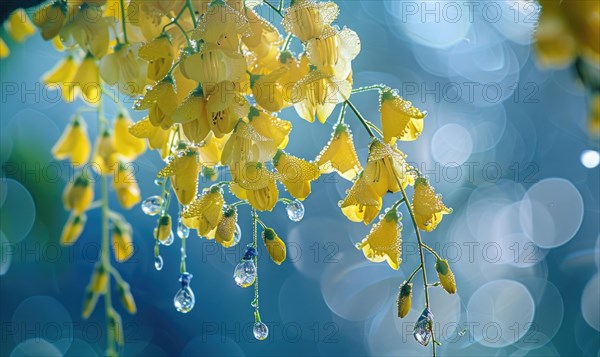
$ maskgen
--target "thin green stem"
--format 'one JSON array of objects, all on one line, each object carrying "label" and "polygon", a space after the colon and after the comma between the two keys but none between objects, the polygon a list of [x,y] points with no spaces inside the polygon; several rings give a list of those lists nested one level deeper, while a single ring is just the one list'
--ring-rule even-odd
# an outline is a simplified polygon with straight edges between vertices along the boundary
[{"label": "thin green stem", "polygon": [[422,247],[426,249],[428,251],[433,255],[435,256],[437,260],[441,260],[442,259],[436,251],[432,248],[425,244],[422,244]]},{"label": "thin green stem", "polygon": [[287,50],[291,44],[292,37],[293,37],[291,33],[289,33],[286,37],[285,42],[283,47],[282,52]]},{"label": "thin green stem", "polygon": [[179,12],[175,18],[170,22],[163,26],[162,31],[160,31],[164,33],[167,27],[168,27],[175,24],[180,19],[183,14],[187,9],[187,3]]},{"label": "thin green stem", "polygon": [[174,24],[179,28],[186,39],[187,44],[191,47],[192,46],[191,43],[190,39],[187,33],[180,24],[179,24],[176,20]]},{"label": "thin green stem", "polygon": [[353,94],[358,93],[376,90],[380,92],[387,87],[383,86],[384,85],[372,85],[370,86],[366,86],[353,89],[352,92]]},{"label": "thin green stem", "polygon": [[366,130],[372,139],[373,138],[376,137],[375,136],[372,130],[368,124],[367,121],[349,99],[348,99],[344,102],[347,103]]},{"label": "thin green stem", "polygon": [[[254,284],[254,297],[253,304],[255,308],[255,320],[256,322],[260,321],[260,316],[258,312],[259,308],[259,286],[258,261],[257,256],[252,257],[255,265],[256,273],[256,278]],[[253,238],[252,247],[257,250],[257,243],[258,235],[257,222],[259,221],[256,209],[252,208],[252,213]]]},{"label": "thin green stem", "polygon": [[186,0],[186,7],[188,8],[193,24],[194,28],[198,27],[197,26],[197,21],[193,7],[191,0]]},{"label": "thin green stem", "polygon": [[392,209],[396,209],[398,206],[406,201],[405,198],[403,198],[399,200],[390,208]]},{"label": "thin green stem", "polygon": [[183,273],[187,271],[186,266],[186,238],[182,237],[181,240],[181,255],[180,272]]},{"label": "thin green stem", "polygon": [[419,270],[423,269],[422,268],[422,267],[420,264],[411,274],[406,281],[406,283],[410,283]]},{"label": "thin green stem", "polygon": [[266,229],[267,227],[263,221],[259,219],[257,219],[257,222],[261,225],[263,229]]},{"label": "thin green stem", "polygon": [[342,105],[338,119],[337,124],[341,124],[344,122],[346,110],[347,108],[347,104],[345,101]]},{"label": "thin green stem", "polygon": [[282,12],[276,7],[270,3],[268,1],[264,0],[263,3],[270,7],[272,10],[282,17],[284,16]]},{"label": "thin green stem", "polygon": [[[112,270],[110,259],[109,232],[109,219],[108,196],[108,185],[106,176],[101,176],[101,190],[102,210],[101,227],[102,231],[101,258],[100,256],[102,269],[108,272]],[[105,307],[106,321],[110,321],[112,309],[111,290],[110,280],[106,285],[106,289],[104,292]],[[114,332],[107,332],[107,351],[114,351],[115,337]]]},{"label": "thin green stem", "polygon": [[124,43],[128,43],[127,31],[126,24],[125,2],[124,0],[120,0],[120,6],[122,18],[122,26],[124,41]]},{"label": "thin green stem", "polygon": [[279,2],[278,9],[280,13],[283,9],[284,4],[284,0],[280,0]]}]

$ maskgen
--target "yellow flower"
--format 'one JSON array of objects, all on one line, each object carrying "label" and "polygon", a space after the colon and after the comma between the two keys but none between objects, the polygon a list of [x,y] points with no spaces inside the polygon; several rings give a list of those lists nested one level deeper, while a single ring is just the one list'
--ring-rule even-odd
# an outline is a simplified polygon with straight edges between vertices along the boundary
[{"label": "yellow flower", "polygon": [[198,82],[202,85],[203,89],[206,94],[212,94],[217,84],[224,81],[234,82],[238,82],[246,70],[247,66],[246,60],[243,55],[233,50],[220,48],[214,45],[206,45],[201,47],[199,52],[186,56],[181,62],[179,66],[184,76]]},{"label": "yellow flower", "polygon": [[95,293],[99,294],[104,293],[108,284],[110,276],[109,272],[102,264],[98,263],[91,277],[89,284],[88,289]]},{"label": "yellow flower", "polygon": [[279,51],[277,47],[283,43],[283,40],[277,28],[270,23],[270,22],[256,14],[255,10],[249,10],[245,13],[248,19],[250,31],[249,35],[242,38],[243,42],[249,50],[253,52],[256,57],[260,58],[264,58],[275,55],[276,57]]},{"label": "yellow flower", "polygon": [[96,305],[98,300],[99,294],[95,293],[91,290],[89,286],[86,290],[85,296],[82,309],[82,316],[85,320],[86,319],[90,316],[94,309]]},{"label": "yellow flower", "polygon": [[415,182],[413,200],[412,204],[416,222],[419,228],[425,231],[433,231],[441,221],[444,214],[449,214],[453,211],[444,205],[441,199],[441,195],[436,195],[436,194],[433,188],[425,178],[417,178]]},{"label": "yellow flower", "polygon": [[316,2],[312,0],[294,0],[284,16],[283,22],[286,32],[291,33],[303,42],[318,37],[322,32],[324,27],[330,24],[337,18],[339,11],[338,5],[333,2]]},{"label": "yellow flower", "polygon": [[118,287],[118,291],[120,300],[124,308],[131,314],[135,314],[137,310],[135,302],[128,283],[124,282],[119,282]]},{"label": "yellow flower", "polygon": [[129,127],[129,132],[135,137],[141,139],[148,139],[148,144],[151,149],[160,150],[161,157],[164,159],[169,155],[169,147],[170,139],[173,134],[172,130],[164,130],[159,127],[155,127],[150,121],[148,116]]},{"label": "yellow flower", "polygon": [[[80,93],[84,100],[91,104],[97,105],[101,97],[101,90],[99,70],[95,59],[89,52],[79,66],[73,78],[71,90],[79,89]],[[67,98],[73,98],[73,95],[69,94],[68,93]]]},{"label": "yellow flower", "polygon": [[398,317],[403,318],[407,315],[411,308],[412,292],[412,283],[408,283],[404,282],[400,289],[397,300]]},{"label": "yellow flower", "polygon": [[400,191],[400,185],[405,188],[409,181],[409,175],[406,174],[407,166],[404,155],[393,146],[385,143],[378,139],[374,139],[371,143],[369,149],[369,154],[366,166],[363,175],[366,183],[374,188],[375,192],[382,198],[387,192],[396,192]]},{"label": "yellow flower", "polygon": [[87,209],[92,202],[94,197],[94,190],[88,178],[81,171],[74,180],[69,182],[65,188],[63,195],[63,204],[66,210],[73,210],[76,214],[80,214],[87,210]]},{"label": "yellow flower", "polygon": [[234,177],[235,183],[230,185],[230,189],[235,196],[242,200],[247,200],[252,207],[260,211],[271,211],[277,203],[279,193],[276,182],[276,175],[264,167],[263,163],[247,163],[236,177]]},{"label": "yellow flower", "polygon": [[253,126],[242,120],[240,120],[235,128],[235,130],[230,137],[223,149],[221,160],[223,164],[229,165],[233,175],[235,178],[237,169],[242,169],[244,164],[248,162],[265,162],[271,160],[277,151],[277,144],[270,138],[263,136],[256,131]]},{"label": "yellow flower", "polygon": [[198,183],[198,176],[201,166],[198,160],[198,152],[196,148],[188,148],[184,150],[167,164],[156,176],[161,178],[171,177],[171,183],[175,191],[177,198],[182,205],[186,205],[193,201],[198,191],[197,185]]},{"label": "yellow flower", "polygon": [[229,138],[229,136],[225,136],[222,138],[216,138],[212,132],[209,132],[208,136],[204,139],[204,145],[198,147],[199,159],[203,166],[213,168],[221,162],[221,158],[223,149],[225,145]]},{"label": "yellow flower", "polygon": [[139,100],[134,107],[137,110],[149,110],[148,116],[153,126],[159,126],[163,129],[168,129],[173,125],[172,116],[178,105],[177,95],[175,89],[173,78],[169,76],[167,76],[146,92],[142,99]]},{"label": "yellow flower", "polygon": [[454,275],[451,270],[448,264],[448,260],[438,259],[435,266],[438,274],[438,277],[443,288],[445,290],[450,294],[454,294],[457,290]]},{"label": "yellow flower", "polygon": [[147,73],[147,68],[144,61],[138,57],[137,48],[128,44],[118,44],[115,48],[113,53],[108,54],[100,60],[100,74],[103,80],[108,84],[112,86],[118,84],[119,91],[130,96],[142,94],[145,88]]},{"label": "yellow flower", "polygon": [[239,119],[247,116],[249,109],[249,103],[239,92],[239,85],[232,82],[220,82],[215,88],[214,92],[208,97],[207,108],[211,129],[215,136],[220,138],[232,131]]},{"label": "yellow flower", "polygon": [[118,262],[123,262],[129,259],[134,253],[134,249],[131,232],[132,230],[131,225],[126,222],[122,221],[113,221],[114,225],[112,232],[112,243],[115,260]]},{"label": "yellow flower", "polygon": [[38,9],[33,16],[33,22],[40,30],[43,39],[47,41],[57,36],[65,23],[67,10],[65,2],[58,0],[54,2]]},{"label": "yellow flower", "polygon": [[374,263],[386,261],[392,269],[397,270],[401,262],[401,229],[400,218],[397,213],[396,209],[391,209],[378,223],[373,226],[367,237],[363,239],[361,243],[357,244],[357,248],[362,250],[366,258]]},{"label": "yellow flower", "polygon": [[334,131],[330,140],[317,157],[316,162],[319,167],[321,173],[330,173],[335,171],[344,178],[351,181],[355,179],[358,174],[362,169],[353,143],[352,134],[348,125],[341,123],[334,126]]},{"label": "yellow flower", "polygon": [[119,161],[119,155],[116,149],[113,135],[108,131],[104,131],[100,137],[96,141],[94,153],[92,161],[94,165],[94,169],[96,169],[100,175],[111,175],[114,171]]},{"label": "yellow flower", "polygon": [[76,115],[71,122],[65,129],[61,137],[52,149],[53,156],[58,160],[63,160],[69,158],[74,166],[79,166],[85,164],[89,158],[91,150],[91,145],[87,133],[87,127],[85,121],[81,119],[79,115]]},{"label": "yellow flower", "polygon": [[76,73],[77,73],[78,67],[73,56],[72,55],[68,55],[59,62],[49,71],[42,76],[42,81],[47,85],[57,85],[65,101],[70,102],[74,100],[75,91],[72,83]]},{"label": "yellow flower", "polygon": [[278,148],[282,149],[286,147],[289,141],[289,133],[291,132],[292,126],[291,122],[279,118],[268,114],[261,110],[256,109],[255,107],[251,107],[248,116],[251,125],[259,134],[272,140],[277,147]]},{"label": "yellow flower", "polygon": [[292,105],[291,98],[293,85],[309,73],[309,62],[307,56],[302,56],[300,60],[296,60],[289,51],[285,51],[279,56],[278,63],[278,67],[266,74],[260,75],[252,75],[250,81],[252,93],[258,105],[270,112],[277,112]]},{"label": "yellow flower", "polygon": [[380,107],[383,135],[384,133],[384,141],[394,145],[396,139],[403,141],[411,141],[416,140],[423,130],[423,125],[424,119],[427,113],[420,110],[413,106],[411,102],[403,99],[393,90],[387,88],[381,92],[380,103]]},{"label": "yellow flower", "polygon": [[115,148],[118,154],[131,161],[135,160],[140,155],[145,151],[146,146],[144,140],[136,137],[129,132],[129,127],[135,124],[132,121],[124,112],[120,111],[114,122],[114,138]]},{"label": "yellow flower", "polygon": [[166,214],[165,215],[161,215],[157,222],[157,226],[154,230],[154,237],[158,240],[163,243],[169,241],[172,235],[172,221],[170,215]]},{"label": "yellow flower", "polygon": [[4,40],[5,39],[0,38],[0,59],[5,58],[7,58],[10,54],[10,50]]},{"label": "yellow flower", "polygon": [[357,56],[360,51],[360,40],[357,34],[353,31],[347,28],[341,30],[337,30],[328,25],[318,37],[308,40],[306,47],[307,56],[310,61],[317,69],[326,74],[334,76],[335,78],[344,79],[348,77],[351,72],[351,61]]},{"label": "yellow flower", "polygon": [[115,189],[119,202],[124,209],[129,209],[141,201],[141,197],[140,190],[131,165],[129,164],[119,163],[116,174],[113,181],[113,186]]},{"label": "yellow flower", "polygon": [[310,182],[318,179],[320,173],[317,165],[294,156],[288,154],[281,150],[279,150],[273,160],[273,163],[279,174],[279,178],[285,187],[292,196],[300,200],[304,200],[311,192],[311,187]]},{"label": "yellow flower", "polygon": [[11,13],[4,25],[5,30],[14,41],[21,43],[28,37],[29,37],[35,33],[35,29],[28,16],[24,9],[17,9]]},{"label": "yellow flower", "polygon": [[80,237],[85,225],[87,218],[85,213],[75,214],[77,213],[72,213],[70,216],[63,229],[60,240],[61,245],[68,246],[74,244]]},{"label": "yellow flower", "polygon": [[263,241],[271,258],[276,264],[280,265],[286,258],[286,246],[284,242],[278,237],[274,230],[270,228],[266,228],[262,233]]},{"label": "yellow flower", "polygon": [[59,36],[56,36],[52,38],[52,44],[55,49],[59,52],[63,52],[65,49],[65,47],[61,40]]},{"label": "yellow flower", "polygon": [[147,71],[147,78],[154,81],[159,81],[167,75],[171,68],[174,59],[173,48],[169,36],[165,34],[163,34],[140,47],[138,53],[140,57],[148,62]]},{"label": "yellow flower", "polygon": [[213,0],[210,3],[204,15],[198,23],[198,28],[192,33],[191,38],[197,40],[202,40],[206,43],[220,46],[232,50],[236,50],[239,44],[239,40],[238,35],[245,34],[248,30],[248,20],[236,9],[231,6],[223,0]]},{"label": "yellow flower", "polygon": [[333,111],[336,105],[344,101],[350,96],[352,88],[351,83],[345,79],[337,79],[318,70],[313,70],[292,87],[291,101],[295,103],[294,106],[299,116],[310,122],[314,122],[315,115],[321,123],[324,123]]},{"label": "yellow flower", "polygon": [[100,58],[107,54],[109,42],[109,28],[111,24],[109,18],[102,17],[102,8],[95,6],[86,4],[81,6],[79,11],[72,17],[73,20],[69,22],[60,30],[60,34],[68,43],[74,40],[84,51],[88,51],[96,58]]},{"label": "yellow flower", "polygon": [[350,220],[354,222],[363,222],[368,225],[380,212],[382,205],[382,198],[375,191],[373,186],[367,184],[363,176],[359,175],[348,193],[346,198],[342,202],[340,206],[344,215]]},{"label": "yellow flower", "polygon": [[224,247],[227,248],[234,244],[234,237],[236,228],[237,216],[237,210],[234,208],[226,208],[223,213],[223,215],[216,228],[214,231],[215,240]]},{"label": "yellow flower", "polygon": [[222,190],[217,186],[212,186],[210,190],[204,193],[198,198],[190,203],[182,213],[182,217],[189,220],[187,221],[192,224],[189,228],[197,229],[199,236],[215,237],[214,233],[209,235],[217,226],[223,217],[223,210],[224,200]]},{"label": "yellow flower", "polygon": [[188,140],[195,143],[201,143],[207,136],[210,131],[210,127],[207,110],[207,101],[203,94],[200,86],[198,89],[191,93],[175,111],[172,116],[173,123],[180,123],[183,131]]}]

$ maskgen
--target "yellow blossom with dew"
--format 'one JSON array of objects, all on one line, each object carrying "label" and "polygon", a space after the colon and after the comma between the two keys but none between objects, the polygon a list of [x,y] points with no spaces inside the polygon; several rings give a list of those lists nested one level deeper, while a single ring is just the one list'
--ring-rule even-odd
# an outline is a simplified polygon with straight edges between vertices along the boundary
[{"label": "yellow blossom with dew", "polygon": [[110,131],[106,130],[96,140],[92,163],[95,170],[101,175],[110,175],[114,173],[119,162],[120,156],[116,149],[114,138],[113,134]]},{"label": "yellow blossom with dew", "polygon": [[200,170],[200,164],[198,160],[198,152],[196,148],[188,148],[180,152],[182,153],[173,159],[156,175],[161,178],[171,177],[171,182],[179,202],[184,205],[190,204],[197,194],[198,174]]},{"label": "yellow blossom with dew", "polygon": [[351,61],[360,53],[360,40],[355,32],[347,28],[340,30],[335,29],[330,26],[326,26],[318,37],[308,40],[306,47],[306,51],[309,61],[320,71],[335,78],[341,79],[345,79],[351,74]]},{"label": "yellow blossom with dew", "polygon": [[434,189],[426,178],[417,178],[415,182],[413,200],[413,208],[417,226],[424,231],[433,231],[441,221],[444,215],[452,212],[452,210],[444,205],[439,194],[436,194]]},{"label": "yellow blossom with dew", "polygon": [[276,183],[277,175],[268,169],[261,163],[248,163],[243,165],[234,179],[235,183],[230,185],[230,189],[235,196],[242,200],[247,200],[252,207],[260,211],[271,211],[275,206],[279,197],[279,191]]},{"label": "yellow blossom with dew", "polygon": [[157,227],[154,230],[154,238],[163,243],[169,241],[172,237],[172,220],[170,215],[165,214],[160,216],[157,223]]},{"label": "yellow blossom with dew", "polygon": [[116,152],[125,159],[132,161],[142,154],[143,154],[146,148],[145,140],[136,137],[129,132],[129,127],[135,124],[124,112],[120,111],[114,121],[114,139]]},{"label": "yellow blossom with dew", "polygon": [[170,149],[169,144],[172,133],[172,130],[165,130],[159,127],[152,125],[149,118],[145,118],[130,126],[127,130],[135,137],[141,139],[148,139],[148,146],[152,149],[159,151],[162,158],[166,158],[169,154]]},{"label": "yellow blossom with dew", "polygon": [[336,105],[344,101],[350,96],[352,88],[351,83],[346,79],[337,79],[318,70],[314,70],[309,73],[297,83],[293,87],[291,93],[291,101],[295,103],[294,106],[299,116],[312,123],[316,117],[321,123],[325,122],[333,111]]},{"label": "yellow blossom with dew", "polygon": [[454,275],[451,270],[449,266],[448,261],[444,259],[437,259],[435,267],[441,284],[444,290],[450,294],[455,294],[457,290]]},{"label": "yellow blossom with dew", "polygon": [[339,7],[333,2],[318,2],[311,0],[295,0],[287,10],[283,20],[283,24],[287,32],[290,32],[299,39],[304,42],[317,37],[321,34],[324,28],[336,19],[339,13]]},{"label": "yellow blossom with dew", "polygon": [[427,113],[420,110],[413,106],[411,102],[402,98],[393,90],[387,88],[381,92],[380,101],[380,107],[383,137],[384,141],[391,144],[395,143],[396,139],[403,141],[412,141],[417,139],[423,130],[424,124],[424,119]]},{"label": "yellow blossom with dew", "polygon": [[396,192],[400,191],[400,186],[405,187],[409,182],[409,176],[406,171],[408,167],[405,161],[405,155],[398,150],[396,148],[377,139],[374,139],[369,146],[369,154],[363,175],[365,181],[368,185],[372,186],[377,194],[382,197],[388,192]]},{"label": "yellow blossom with dew", "polygon": [[408,314],[411,308],[412,300],[412,283],[404,282],[401,287],[397,299],[397,305],[398,317],[403,318]]},{"label": "yellow blossom with dew", "polygon": [[[222,208],[224,204],[224,199],[222,191],[219,187],[213,186],[208,192],[204,193],[197,199],[191,202],[186,208],[182,215],[182,217],[188,220],[191,224],[189,227],[197,230],[199,236],[209,236],[209,233],[215,229],[221,220],[223,216]],[[214,239],[214,234],[212,236]]]},{"label": "yellow blossom with dew", "polygon": [[67,43],[75,41],[82,49],[91,53],[96,58],[102,58],[108,51],[110,36],[109,34],[110,20],[102,17],[102,11],[99,6],[89,5],[81,5],[80,9],[72,18],[72,20],[67,22],[60,31],[60,36],[65,39]]},{"label": "yellow blossom with dew", "polygon": [[233,50],[221,48],[215,45],[206,44],[202,46],[199,52],[186,56],[179,65],[184,76],[200,83],[203,89],[206,94],[212,94],[217,84],[225,81],[234,82],[238,82],[246,70],[247,65],[246,60],[242,54]]},{"label": "yellow blossom with dew", "polygon": [[367,259],[373,262],[381,262],[386,261],[392,269],[397,270],[401,262],[401,229],[400,218],[395,208],[391,209],[378,223],[373,226],[369,234],[361,242],[357,244],[357,248],[361,250]]},{"label": "yellow blossom with dew", "polygon": [[40,31],[43,39],[47,41],[58,36],[58,35],[66,21],[67,7],[65,3],[59,0],[57,0],[47,5],[39,8],[33,15],[33,21]]},{"label": "yellow blossom with dew", "polygon": [[141,193],[131,165],[120,162],[117,167],[117,170],[113,180],[113,186],[116,192],[118,200],[122,207],[126,209],[130,209],[141,201]]},{"label": "yellow blossom with dew", "polygon": [[85,212],[94,199],[94,191],[90,181],[83,172],[79,172],[75,178],[69,182],[65,188],[63,195],[63,204],[65,208],[79,214]]},{"label": "yellow blossom with dew", "polygon": [[207,100],[204,96],[201,88],[200,87],[189,95],[173,113],[172,118],[173,122],[181,124],[183,132],[188,140],[195,143],[200,143],[208,136],[210,129],[207,107]]},{"label": "yellow blossom with dew", "polygon": [[240,120],[235,128],[235,130],[230,137],[224,147],[221,159],[222,163],[229,165],[232,171],[233,176],[236,176],[235,172],[243,167],[246,162],[265,162],[271,160],[275,155],[277,151],[277,143],[272,139],[258,133],[253,126],[245,121]]},{"label": "yellow blossom with dew", "polygon": [[130,224],[126,222],[122,221],[116,221],[112,231],[112,244],[115,260],[118,262],[122,262],[126,261],[133,255],[134,251],[132,236],[132,229]]},{"label": "yellow blossom with dew", "polygon": [[211,130],[216,137],[220,138],[232,131],[240,118],[247,116],[249,109],[249,104],[246,98],[239,93],[239,87],[236,83],[224,81],[218,84],[212,94],[208,96],[207,107],[207,111],[209,119],[209,123]]},{"label": "yellow blossom with dew", "polygon": [[170,39],[168,35],[164,34],[141,46],[138,51],[139,57],[147,61],[148,63],[146,72],[149,80],[158,81],[165,77],[169,72],[174,61],[173,47]]},{"label": "yellow blossom with dew", "polygon": [[354,222],[363,222],[368,225],[380,212],[382,205],[382,198],[377,193],[372,185],[369,185],[361,174],[354,182],[353,186],[349,190],[346,198],[341,202],[340,207],[342,209],[342,213],[350,220]]},{"label": "yellow blossom with dew", "polygon": [[129,95],[135,95],[142,94],[146,85],[147,69],[144,65],[144,61],[137,54],[138,48],[127,44],[118,44],[112,53],[106,55],[101,59],[99,68],[101,77],[107,84],[112,85],[118,84],[118,88],[120,92]]},{"label": "yellow blossom with dew", "polygon": [[249,123],[256,132],[264,137],[271,139],[278,149],[282,149],[286,147],[289,141],[289,137],[292,127],[291,122],[279,118],[271,115],[254,107],[251,107],[248,115]]},{"label": "yellow blossom with dew", "polygon": [[363,171],[357,155],[353,140],[351,131],[348,125],[341,123],[335,126],[330,140],[317,157],[315,161],[319,167],[321,173],[330,173],[335,171],[344,178],[351,181],[355,179],[358,173]]},{"label": "yellow blossom with dew", "polygon": [[273,164],[279,174],[279,179],[284,185],[288,192],[296,199],[303,200],[311,193],[311,181],[318,179],[320,173],[317,165],[302,159],[288,154],[281,150],[279,150],[273,159]]},{"label": "yellow blossom with dew", "polygon": [[146,92],[142,99],[139,100],[134,107],[137,110],[148,110],[148,117],[152,125],[166,130],[170,128],[173,124],[171,116],[178,106],[178,102],[174,82],[172,77],[167,76]]},{"label": "yellow blossom with dew", "polygon": [[219,222],[215,230],[213,230],[216,241],[224,247],[227,248],[231,246],[235,243],[235,233],[238,214],[236,208],[229,207],[224,209],[222,217]]}]

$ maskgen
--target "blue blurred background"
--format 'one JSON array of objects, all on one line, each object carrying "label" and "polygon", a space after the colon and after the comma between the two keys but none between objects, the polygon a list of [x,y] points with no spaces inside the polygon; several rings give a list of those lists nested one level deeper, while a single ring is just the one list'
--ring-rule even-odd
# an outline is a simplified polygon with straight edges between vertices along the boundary
[{"label": "blue blurred background", "polygon": [[[439,356],[600,356],[600,265],[598,144],[586,135],[586,96],[571,70],[547,71],[538,69],[531,42],[536,23],[538,6],[527,1],[451,2],[339,1],[341,12],[337,25],[353,28],[361,38],[363,50],[353,65],[355,87],[382,82],[399,89],[403,96],[428,113],[424,133],[418,141],[399,144],[410,160],[428,175],[454,213],[423,238],[449,259],[457,279],[458,293],[451,296],[432,288],[432,303],[441,345]],[[252,337],[252,289],[238,289],[231,275],[246,243],[251,240],[248,207],[240,208],[241,244],[227,251],[213,242],[194,237],[188,241],[188,271],[193,274],[192,287],[196,295],[196,308],[186,316],[176,312],[171,301],[178,288],[179,243],[160,249],[166,265],[162,271],[154,270],[152,230],[156,222],[137,207],[124,214],[134,227],[135,256],[118,267],[130,285],[139,308],[136,316],[123,313],[126,343],[123,354],[134,356],[352,355],[427,356],[431,350],[415,343],[410,331],[422,307],[422,290],[416,280],[411,313],[403,320],[396,318],[395,301],[399,285],[418,263],[414,234],[408,228],[403,231],[403,262],[399,271],[368,262],[354,246],[368,231],[368,227],[346,221],[336,205],[351,184],[331,175],[322,177],[305,203],[306,215],[300,224],[288,221],[283,205],[262,216],[266,224],[273,226],[288,245],[288,260],[279,267],[263,255],[259,262],[261,315],[271,330],[268,340],[259,343]],[[0,158],[3,178],[0,185],[1,224],[0,297],[1,335],[0,354],[16,356],[102,356],[105,343],[103,304],[87,321],[81,318],[82,297],[98,253],[100,237],[99,212],[90,212],[84,235],[73,248],[59,247],[59,236],[67,215],[60,204],[63,187],[72,174],[66,163],[54,161],[49,152],[78,106],[57,101],[58,94],[43,88],[38,78],[62,57],[36,35],[20,46],[11,44],[11,56],[0,63],[2,89]],[[295,124],[288,151],[301,157],[314,158],[329,138],[334,115],[326,125],[305,123],[289,108],[281,116]],[[163,163],[153,151],[138,160],[137,177],[144,197],[160,193],[152,179]],[[377,94],[363,93],[352,98],[366,117],[378,122]],[[368,137],[348,113],[361,161],[365,161]],[[86,115],[92,137],[96,132],[94,113]],[[278,21],[273,13],[262,7],[262,15]],[[111,207],[119,206],[112,192]]]}]

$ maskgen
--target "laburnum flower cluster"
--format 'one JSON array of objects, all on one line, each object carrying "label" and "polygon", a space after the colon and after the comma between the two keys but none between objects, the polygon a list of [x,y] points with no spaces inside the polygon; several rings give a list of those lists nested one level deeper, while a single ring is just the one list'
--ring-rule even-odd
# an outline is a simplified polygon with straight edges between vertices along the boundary
[{"label": "laburnum flower cluster", "polygon": [[[149,148],[157,151],[166,164],[155,176],[161,193],[140,202],[144,213],[158,218],[154,229],[156,270],[163,269],[160,247],[172,245],[175,235],[181,239],[180,289],[173,299],[176,310],[187,314],[194,307],[195,297],[190,285],[192,274],[187,272],[185,243],[192,231],[199,237],[214,241],[226,249],[237,245],[242,239],[238,222],[240,206],[249,204],[253,230],[252,238],[233,274],[235,283],[243,288],[254,286],[254,336],[261,341],[268,337],[268,327],[260,319],[258,287],[258,232],[260,227],[265,250],[277,265],[286,260],[286,243],[259,218],[259,212],[273,211],[279,201],[285,204],[289,219],[300,222],[304,214],[303,200],[310,196],[312,183],[324,174],[336,173],[353,184],[339,206],[348,220],[370,224],[378,217],[370,232],[357,246],[369,261],[386,263],[395,270],[401,265],[401,205],[405,205],[411,217],[420,248],[421,263],[401,286],[398,301],[398,315],[403,318],[411,308],[412,278],[422,270],[425,294],[425,309],[415,325],[415,338],[426,346],[433,336],[433,352],[436,344],[428,294],[429,287],[440,285],[451,294],[456,292],[454,277],[447,262],[421,240],[420,231],[432,232],[450,211],[426,178],[408,164],[397,144],[419,138],[427,115],[393,89],[381,84],[353,89],[352,62],[362,49],[358,35],[349,28],[334,25],[340,9],[333,1],[293,0],[288,5],[238,0],[189,0],[183,1],[125,0],[55,0],[36,10],[31,18],[45,40],[52,41],[57,49],[67,54],[42,80],[60,91],[68,103],[80,98],[90,106],[78,110],[52,152],[57,160],[69,159],[74,166],[91,165],[100,176],[101,198],[94,202],[94,181],[81,170],[65,189],[64,206],[71,212],[60,241],[66,245],[73,244],[83,233],[88,209],[102,208],[102,253],[89,284],[84,305],[84,318],[90,315],[99,296],[105,296],[108,326],[108,353],[114,355],[123,343],[120,317],[110,303],[111,277],[115,280],[125,309],[132,313],[137,309],[128,285],[111,264],[109,237],[111,231],[114,260],[121,263],[133,256],[132,227],[123,216],[109,208],[108,176],[121,206],[128,210],[142,200],[131,163]],[[293,107],[299,117],[307,121],[326,123],[337,106],[341,108],[330,139],[311,161],[286,152],[292,130],[289,111],[280,116],[282,110]],[[352,94],[378,90],[381,127],[366,119],[350,100]],[[345,120],[348,108],[355,114],[358,124],[371,136],[365,165],[359,161],[350,125]],[[22,39],[35,31],[23,9],[12,14],[8,26]],[[439,282],[428,285],[424,255],[426,250],[435,256]],[[132,110],[147,113],[144,118],[134,123],[116,93],[136,98]],[[85,112],[97,111],[99,130],[93,144],[87,132]],[[270,7],[269,14],[280,16],[285,35],[259,11]],[[114,101],[119,109],[115,118],[104,116],[105,99]],[[383,198],[388,194],[398,194],[397,203],[383,211]],[[177,204],[179,213],[174,220],[169,213],[170,204]],[[290,51],[292,41],[301,43],[301,54]],[[406,193],[407,186],[415,186],[412,200]],[[218,180],[227,170],[231,181]]]}]

